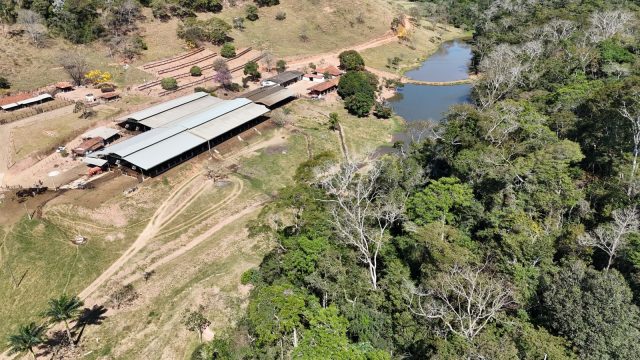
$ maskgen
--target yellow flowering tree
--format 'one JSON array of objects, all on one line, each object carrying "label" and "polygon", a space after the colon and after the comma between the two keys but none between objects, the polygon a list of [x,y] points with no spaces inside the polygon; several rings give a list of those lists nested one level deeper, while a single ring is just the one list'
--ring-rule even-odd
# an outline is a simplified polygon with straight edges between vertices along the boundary
[{"label": "yellow flowering tree", "polygon": [[95,84],[100,84],[110,82],[112,79],[112,74],[106,71],[102,71],[95,69],[96,70],[92,70],[85,74],[85,77],[90,83]]}]

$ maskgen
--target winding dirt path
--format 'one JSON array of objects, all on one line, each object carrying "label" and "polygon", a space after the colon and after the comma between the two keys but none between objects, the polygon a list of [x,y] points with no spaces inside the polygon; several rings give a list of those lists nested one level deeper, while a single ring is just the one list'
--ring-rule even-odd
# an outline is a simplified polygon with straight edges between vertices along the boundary
[{"label": "winding dirt path", "polygon": [[397,41],[397,37],[393,31],[389,30],[382,36],[360,44],[335,50],[331,52],[324,53],[305,56],[296,56],[285,58],[288,67],[294,67],[304,65],[311,63],[319,64],[323,60],[327,63],[336,65],[338,56],[342,52],[348,50],[354,50],[361,52],[367,49],[378,47],[392,42]]},{"label": "winding dirt path", "polygon": [[85,299],[90,303],[89,298],[97,289],[111,278],[118,270],[147,244],[160,230],[166,223],[172,219],[187,206],[197,198],[197,196],[202,190],[204,183],[200,185],[197,191],[182,202],[180,202],[181,196],[187,192],[194,180],[202,176],[198,173],[185,181],[175,189],[156,211],[143,231],[125,253],[119,258],[106,270],[78,295],[80,298]]},{"label": "winding dirt path", "polygon": [[[250,214],[258,210],[266,203],[263,201],[251,205],[238,212],[237,212],[232,215],[225,218],[214,226],[209,229],[202,234],[196,237],[187,244],[181,247],[177,250],[167,255],[151,264],[146,267],[145,271],[152,271],[165,264],[183,255],[214,235],[220,230],[245,216]],[[139,273],[135,273],[126,279],[123,283],[127,284],[139,279],[143,276]]]}]

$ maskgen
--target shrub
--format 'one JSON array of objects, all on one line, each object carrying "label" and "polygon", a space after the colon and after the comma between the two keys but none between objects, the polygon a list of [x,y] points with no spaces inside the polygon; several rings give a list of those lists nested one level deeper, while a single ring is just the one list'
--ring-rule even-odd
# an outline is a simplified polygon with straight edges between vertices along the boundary
[{"label": "shrub", "polygon": [[236,56],[236,49],[234,45],[230,43],[225,43],[222,47],[220,53],[222,57],[227,58],[231,58]]},{"label": "shrub", "polygon": [[364,117],[368,115],[371,109],[374,104],[374,99],[364,93],[357,93],[345,99],[345,107],[350,113],[359,117]]},{"label": "shrub", "polygon": [[383,103],[377,102],[375,105],[373,115],[377,118],[383,119],[387,119],[391,117],[393,113],[391,108]]},{"label": "shrub", "polygon": [[358,52],[354,50],[348,50],[339,54],[340,66],[343,69],[347,71],[355,71],[364,70],[365,64],[364,60]]},{"label": "shrub", "polygon": [[278,5],[279,4],[279,0],[254,0],[254,1],[257,5],[261,7],[268,6]]},{"label": "shrub", "polygon": [[231,29],[231,26],[222,19],[215,18],[211,18],[207,20],[199,20],[195,18],[189,18],[179,25],[177,32],[178,37],[186,41],[196,43],[199,41],[206,41],[215,44],[222,44],[228,40],[228,33]]},{"label": "shrub", "polygon": [[9,89],[11,86],[10,82],[5,77],[1,77],[0,75],[0,89]]},{"label": "shrub", "polygon": [[190,72],[191,76],[200,76],[202,75],[202,71],[200,67],[196,66],[192,66],[194,67],[191,67]]},{"label": "shrub", "polygon": [[246,18],[251,21],[256,21],[259,17],[258,12],[258,8],[254,5],[250,5],[252,4],[246,6]]},{"label": "shrub", "polygon": [[344,99],[345,99],[357,93],[364,93],[373,99],[375,94],[375,85],[372,84],[372,79],[368,76],[366,72],[358,71],[349,71],[340,78],[338,85],[338,94]]},{"label": "shrub", "polygon": [[281,21],[282,21],[286,19],[286,12],[282,11],[280,11],[276,14],[275,19]]},{"label": "shrub", "polygon": [[281,59],[276,62],[276,69],[278,73],[284,72],[286,69],[286,65],[287,67],[286,61]]},{"label": "shrub", "polygon": [[249,62],[245,64],[244,71],[243,71],[245,75],[248,75],[251,79],[255,81],[261,77],[261,75],[258,69],[258,64],[254,61],[249,61]]},{"label": "shrub", "polygon": [[176,79],[172,77],[167,77],[169,78],[163,78],[161,81],[161,85],[162,89],[167,90],[175,90],[179,87],[178,86]]}]

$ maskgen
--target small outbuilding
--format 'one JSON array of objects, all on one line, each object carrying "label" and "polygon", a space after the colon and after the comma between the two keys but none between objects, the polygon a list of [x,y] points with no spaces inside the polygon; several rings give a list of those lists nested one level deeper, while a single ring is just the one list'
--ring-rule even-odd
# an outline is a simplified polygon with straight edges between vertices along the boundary
[{"label": "small outbuilding", "polygon": [[77,147],[72,150],[72,153],[77,156],[83,156],[89,153],[100,149],[104,147],[104,142],[103,138],[99,137],[95,137],[84,141]]},{"label": "small outbuilding", "polygon": [[100,95],[100,98],[105,102],[110,102],[118,100],[120,98],[120,94],[116,92],[108,92]]},{"label": "small outbuilding", "polygon": [[109,143],[119,138],[120,130],[103,126],[102,127],[98,127],[87,132],[82,135],[82,140],[86,140],[94,138],[99,137],[103,139],[104,143]]},{"label": "small outbuilding", "polygon": [[313,97],[319,97],[327,94],[337,89],[338,83],[337,79],[332,79],[332,80],[317,84],[309,88],[309,94]]},{"label": "small outbuilding", "polygon": [[262,86],[279,85],[285,87],[302,80],[304,74],[299,71],[285,71],[273,77],[265,79],[262,83]]},{"label": "small outbuilding", "polygon": [[330,78],[340,77],[343,73],[340,69],[335,66],[331,65],[324,68],[316,68],[315,73],[324,75],[325,74],[329,75]]},{"label": "small outbuilding", "polygon": [[323,74],[305,74],[303,77],[304,80],[314,82],[318,82],[318,83],[326,81],[325,80],[325,78]]},{"label": "small outbuilding", "polygon": [[71,82],[63,81],[65,82],[59,82],[55,84],[56,91],[57,90],[61,92],[68,92],[73,90],[74,88],[73,84],[69,83]]}]

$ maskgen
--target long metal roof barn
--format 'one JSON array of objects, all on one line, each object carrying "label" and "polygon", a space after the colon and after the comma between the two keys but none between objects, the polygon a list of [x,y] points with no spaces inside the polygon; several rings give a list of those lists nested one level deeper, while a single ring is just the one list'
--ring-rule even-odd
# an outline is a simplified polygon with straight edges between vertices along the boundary
[{"label": "long metal roof barn", "polygon": [[221,100],[204,93],[206,97],[195,98],[187,97],[189,101],[179,101],[171,100],[169,105],[163,104],[155,106],[155,110],[139,112],[126,118],[131,119],[146,117],[140,123],[151,129],[136,136],[108,147],[101,151],[93,154],[101,157],[105,156],[113,161],[122,160],[129,166],[156,173],[160,165],[168,161],[174,164],[190,157],[202,150],[204,145],[222,135],[239,128],[267,113],[269,109],[263,105],[257,104],[246,98],[238,98],[231,100]]},{"label": "long metal roof barn", "polygon": [[206,140],[188,132],[183,132],[140,150],[124,158],[128,162],[144,170],[148,170],[196,147],[205,143]]},{"label": "long metal roof barn", "polygon": [[151,128],[161,127],[180,118],[186,117],[212,107],[224,100],[211,96],[206,96],[182,105],[178,107],[165,111],[147,118],[138,122],[141,124]]},{"label": "long metal roof barn", "polygon": [[209,96],[209,94],[202,92],[195,92],[195,93],[174,99],[146,109],[129,115],[122,119],[122,121],[129,119],[141,121],[150,117],[167,111],[176,108],[204,97]]}]

